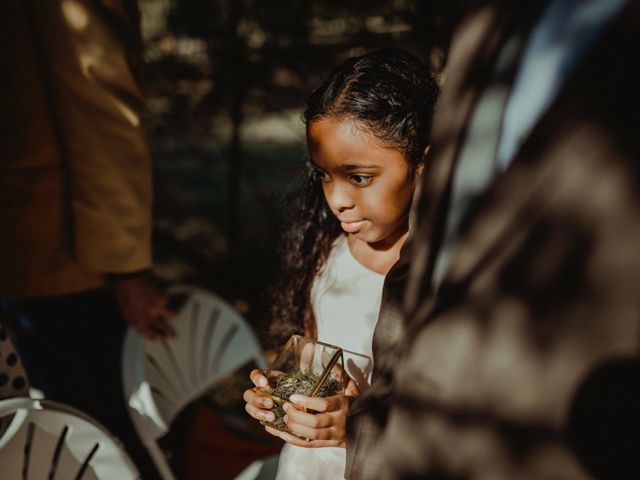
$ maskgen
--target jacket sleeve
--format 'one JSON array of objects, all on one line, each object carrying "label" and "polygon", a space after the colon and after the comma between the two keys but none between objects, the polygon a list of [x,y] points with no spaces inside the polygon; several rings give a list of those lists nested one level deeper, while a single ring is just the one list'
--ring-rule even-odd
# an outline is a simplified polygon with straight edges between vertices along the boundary
[{"label": "jacket sleeve", "polygon": [[69,225],[71,250],[80,268],[97,273],[123,273],[148,268],[151,262],[151,169],[149,153],[141,119],[143,103],[136,73],[140,64],[139,16],[135,1],[117,0],[106,2],[79,0],[64,2],[57,0],[29,0],[35,31],[40,33],[39,43],[44,77],[49,80],[51,108],[62,153],[67,195],[65,211]]}]

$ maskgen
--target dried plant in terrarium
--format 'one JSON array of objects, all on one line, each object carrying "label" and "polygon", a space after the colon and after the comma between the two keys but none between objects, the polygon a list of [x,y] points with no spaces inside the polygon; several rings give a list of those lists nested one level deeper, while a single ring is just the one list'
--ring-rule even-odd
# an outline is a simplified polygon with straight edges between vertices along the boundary
[{"label": "dried plant in terrarium", "polygon": [[[309,396],[315,385],[319,382],[320,376],[309,370],[303,371],[297,368],[295,368],[288,373],[272,376],[269,380],[272,387],[257,387],[258,390],[280,400],[290,399],[290,395],[297,394]],[[338,393],[342,390],[342,384],[340,380],[331,375],[322,383],[315,396],[320,397],[326,397],[334,395]],[[277,419],[272,423],[279,428],[288,431],[283,420],[285,413],[283,409],[284,401],[276,401],[273,411]]]},{"label": "dried plant in terrarium", "polygon": [[291,395],[296,394],[311,396],[326,397],[340,393],[343,389],[344,376],[343,353],[342,348],[311,339],[294,335],[289,340],[272,366],[266,373],[269,384],[267,387],[256,387],[255,390],[262,395],[267,396],[275,402],[272,410],[276,419],[271,423],[262,421],[263,424],[294,434],[287,428],[283,418],[285,413],[282,407],[289,399]]}]

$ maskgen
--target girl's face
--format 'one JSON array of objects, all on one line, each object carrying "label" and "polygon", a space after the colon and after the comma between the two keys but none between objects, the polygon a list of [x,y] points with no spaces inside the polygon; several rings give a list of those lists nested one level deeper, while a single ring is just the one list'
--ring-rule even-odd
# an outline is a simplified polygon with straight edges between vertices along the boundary
[{"label": "girl's face", "polygon": [[384,147],[371,135],[359,130],[353,121],[330,118],[322,118],[309,123],[307,130],[307,141],[312,164],[322,184],[325,197],[330,209],[340,222],[344,231],[374,246],[391,247],[408,230],[408,212],[416,181],[409,181],[409,164],[400,151]]}]

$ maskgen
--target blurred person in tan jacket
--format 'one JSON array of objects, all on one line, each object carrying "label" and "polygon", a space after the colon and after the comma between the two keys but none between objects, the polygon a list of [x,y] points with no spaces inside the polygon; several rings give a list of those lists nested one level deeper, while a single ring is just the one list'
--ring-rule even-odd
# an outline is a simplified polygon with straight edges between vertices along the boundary
[{"label": "blurred person in tan jacket", "polygon": [[131,435],[121,392],[119,373],[120,346],[127,323],[149,338],[173,334],[165,319],[165,293],[150,281],[151,255],[151,163],[141,120],[143,102],[138,81],[141,47],[137,3],[131,0],[93,1],[83,0],[4,0],[0,8],[0,41],[3,46],[0,133],[0,314],[9,324],[33,385],[41,389],[46,397],[72,404],[97,418],[127,443]]}]

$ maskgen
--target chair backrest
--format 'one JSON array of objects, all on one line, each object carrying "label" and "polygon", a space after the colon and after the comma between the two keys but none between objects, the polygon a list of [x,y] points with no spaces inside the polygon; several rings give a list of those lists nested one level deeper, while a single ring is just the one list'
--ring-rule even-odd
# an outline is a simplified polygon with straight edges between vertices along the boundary
[{"label": "chair backrest", "polygon": [[155,440],[166,433],[176,416],[190,403],[204,393],[225,376],[253,360],[261,369],[267,366],[259,343],[250,326],[235,309],[219,297],[209,292],[191,287],[177,287],[170,290],[171,296],[184,296],[184,302],[170,321],[177,334],[175,338],[149,341],[130,328],[125,339],[122,362],[124,391],[132,421],[145,445],[149,450],[164,478],[172,478],[159,454]]},{"label": "chair backrest", "polygon": [[70,407],[55,402],[26,398],[13,398],[0,401],[0,417],[12,417],[9,427],[0,438],[0,461],[2,478],[6,480],[60,480],[65,479],[102,480],[133,480],[141,478],[138,471],[116,439],[100,424],[81,412]]}]

